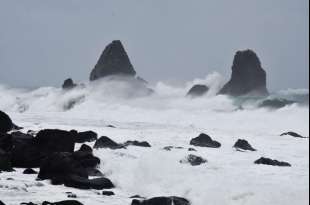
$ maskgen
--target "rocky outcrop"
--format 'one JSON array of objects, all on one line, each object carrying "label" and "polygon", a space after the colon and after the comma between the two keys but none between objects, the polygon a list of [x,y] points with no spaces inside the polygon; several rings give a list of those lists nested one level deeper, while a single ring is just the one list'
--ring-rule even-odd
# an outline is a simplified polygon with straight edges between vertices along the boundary
[{"label": "rocky outcrop", "polygon": [[254,51],[250,50],[245,50],[243,51],[239,51],[236,53],[233,61],[231,78],[229,82],[220,90],[219,94],[227,94],[233,96],[249,95],[262,96],[267,95],[268,91],[266,85],[266,71],[262,68],[261,63],[258,57]]},{"label": "rocky outcrop", "polygon": [[287,136],[285,135],[291,136],[297,138],[309,138],[304,136],[303,136],[295,132],[290,131],[288,132],[283,133],[279,136]]},{"label": "rocky outcrop", "polygon": [[252,151],[256,151],[256,149],[255,149],[251,146],[247,140],[242,139],[238,139],[236,143],[235,143],[233,147],[237,149],[239,151],[247,151],[245,150]]},{"label": "rocky outcrop", "polygon": [[173,197],[155,197],[150,199],[139,201],[141,200],[134,199],[131,204],[132,205],[173,205],[171,204],[178,205],[190,205],[190,203],[187,199],[179,197],[171,196]]},{"label": "rocky outcrop", "polygon": [[118,149],[125,148],[125,146],[121,144],[117,143],[106,136],[102,136],[95,142],[94,147],[95,149],[102,148]]},{"label": "rocky outcrop", "polygon": [[120,40],[115,40],[106,47],[100,57],[97,63],[92,71],[90,75],[90,79],[91,81],[108,76],[114,75],[131,76],[135,77],[136,73],[136,72],[133,67],[127,54]]},{"label": "rocky outcrop", "polygon": [[291,164],[287,162],[277,161],[279,160],[274,160],[269,158],[261,157],[261,158],[255,161],[254,163],[257,164],[269,165],[274,166],[289,167],[291,167]]},{"label": "rocky outcrop", "polygon": [[62,88],[66,90],[71,89],[77,86],[73,81],[71,78],[69,78],[65,80],[62,86]]},{"label": "rocky outcrop", "polygon": [[13,129],[14,126],[12,121],[10,117],[4,112],[0,110],[0,133],[5,133]]},{"label": "rocky outcrop", "polygon": [[205,85],[199,84],[194,85],[189,91],[188,90],[187,96],[192,97],[197,97],[201,96],[205,94],[209,91],[209,87]]},{"label": "rocky outcrop", "polygon": [[218,142],[214,140],[209,136],[206,134],[202,133],[197,137],[192,139],[190,142],[191,145],[196,146],[204,147],[217,148],[221,147],[221,143]]}]

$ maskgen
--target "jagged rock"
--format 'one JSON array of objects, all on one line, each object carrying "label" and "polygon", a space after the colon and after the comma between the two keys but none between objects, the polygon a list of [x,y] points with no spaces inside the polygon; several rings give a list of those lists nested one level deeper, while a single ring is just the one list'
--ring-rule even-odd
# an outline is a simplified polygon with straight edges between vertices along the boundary
[{"label": "jagged rock", "polygon": [[262,68],[261,63],[258,57],[254,51],[250,50],[246,50],[244,51],[238,51],[235,55],[232,67],[232,72],[230,81],[220,90],[219,94],[226,94],[234,96],[249,95],[263,96],[268,95],[268,91],[266,85],[266,71]]},{"label": "jagged rock", "polygon": [[262,164],[267,165],[278,166],[287,167],[291,167],[291,164],[287,162],[282,162],[277,160],[273,160],[269,158],[261,157],[261,158],[255,161],[254,163],[257,164]]},{"label": "jagged rock", "polygon": [[188,163],[193,166],[197,166],[207,162],[207,160],[199,156],[193,155],[192,154],[188,155],[185,159],[181,160],[180,159],[180,163],[186,164]]},{"label": "jagged rock", "polygon": [[296,138],[308,138],[306,137],[305,137],[295,132],[289,131],[290,132],[283,133],[279,136],[283,136],[288,135]]},{"label": "jagged rock", "polygon": [[119,144],[109,138],[105,136],[101,136],[95,143],[94,146],[95,149],[102,148],[118,149],[125,148],[125,146],[121,144]]},{"label": "jagged rock", "polygon": [[148,142],[144,141],[140,142],[141,141],[126,141],[124,144],[124,146],[134,146],[147,147],[151,147],[151,146]]},{"label": "jagged rock", "polygon": [[243,151],[247,150],[252,151],[256,151],[256,149],[255,149],[251,146],[247,140],[242,139],[238,139],[236,143],[235,143],[233,147],[237,149],[238,150]]},{"label": "jagged rock", "polygon": [[221,147],[221,143],[218,142],[214,140],[213,141],[211,137],[203,133],[201,133],[198,137],[194,138],[190,141],[190,145],[204,147],[217,148]]},{"label": "jagged rock", "polygon": [[133,67],[125,50],[120,40],[115,40],[106,47],[100,57],[97,63],[92,71],[90,75],[90,79],[91,81],[96,80],[100,78],[112,75],[116,75],[135,76],[136,72]]},{"label": "jagged rock", "polygon": [[173,205],[190,205],[190,203],[187,199],[179,197],[171,196],[173,197],[157,197],[145,200],[140,201],[134,198],[131,204],[132,205]]},{"label": "jagged rock", "polygon": [[24,174],[36,174],[39,173],[34,170],[30,168],[28,168],[24,170],[23,173]]},{"label": "jagged rock", "polygon": [[286,106],[289,105],[296,103],[295,101],[292,101],[284,99],[280,99],[276,98],[277,99],[269,99],[262,101],[259,105],[259,107],[265,107],[269,108],[278,109]]},{"label": "jagged rock", "polygon": [[189,91],[188,90],[187,96],[194,97],[196,97],[201,96],[205,94],[209,91],[209,87],[205,85],[199,84],[194,85]]},{"label": "jagged rock", "polygon": [[12,130],[14,126],[12,121],[10,117],[4,112],[0,110],[0,133],[7,133],[7,132]]},{"label": "jagged rock", "polygon": [[97,133],[96,133],[92,131],[86,131],[82,132],[78,132],[76,138],[75,142],[79,143],[92,142],[97,140],[97,135],[98,137]]},{"label": "jagged rock", "polygon": [[62,88],[68,90],[68,89],[72,89],[72,88],[76,87],[76,85],[71,78],[69,78],[65,80],[62,86]]}]

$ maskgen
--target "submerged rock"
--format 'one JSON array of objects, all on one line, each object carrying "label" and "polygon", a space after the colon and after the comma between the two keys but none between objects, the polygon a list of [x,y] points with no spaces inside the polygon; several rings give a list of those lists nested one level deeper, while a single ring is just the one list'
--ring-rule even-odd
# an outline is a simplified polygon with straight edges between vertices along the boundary
[{"label": "submerged rock", "polygon": [[189,155],[184,159],[179,162],[184,164],[188,163],[193,166],[197,166],[203,164],[203,163],[207,163],[207,160],[199,156],[197,156],[195,155],[191,154]]},{"label": "submerged rock", "polygon": [[238,139],[236,143],[235,143],[233,147],[237,149],[238,150],[242,151],[242,150],[246,151],[244,150],[255,151],[257,150],[255,149],[251,146],[247,140],[242,139]]},{"label": "submerged rock", "polygon": [[90,79],[91,81],[96,80],[100,78],[112,75],[116,75],[135,76],[136,72],[133,67],[125,50],[120,40],[115,40],[106,47],[100,57],[97,63],[92,71],[90,75]]},{"label": "submerged rock", "polygon": [[214,140],[213,141],[211,137],[203,133],[201,133],[198,137],[194,138],[190,141],[190,145],[204,147],[217,148],[221,147],[221,143],[218,142]]},{"label": "submerged rock", "polygon": [[141,200],[134,199],[131,204],[132,205],[173,205],[190,205],[190,203],[187,199],[179,197],[171,196],[173,197],[157,197],[145,200],[139,201]]},{"label": "submerged rock", "polygon": [[124,144],[124,146],[134,146],[147,147],[151,147],[151,146],[148,142],[144,141],[139,142],[141,141],[126,141]]},{"label": "submerged rock", "polygon": [[279,160],[274,160],[269,158],[261,157],[261,158],[255,161],[254,163],[257,164],[269,165],[276,166],[287,167],[291,167],[291,164],[287,162],[277,161]]},{"label": "submerged rock", "polygon": [[102,148],[118,149],[125,148],[125,146],[121,144],[119,144],[112,140],[106,136],[102,136],[95,142],[94,147],[95,149]]},{"label": "submerged rock", "polygon": [[254,51],[250,50],[245,50],[236,52],[233,62],[232,68],[232,72],[230,81],[220,90],[219,94],[226,94],[234,96],[249,95],[263,96],[268,95],[268,91],[266,85],[266,71],[262,68],[261,63],[258,57]]},{"label": "submerged rock", "polygon": [[194,85],[189,91],[188,90],[187,96],[193,97],[197,97],[201,96],[205,94],[209,91],[209,87],[205,85],[199,84]]},{"label": "submerged rock", "polygon": [[269,99],[265,100],[259,104],[259,107],[265,107],[269,108],[276,109],[282,108],[288,105],[290,105],[296,103],[296,102],[284,99],[281,99],[277,98],[275,99]]},{"label": "submerged rock", "polygon": [[66,90],[71,89],[77,86],[73,81],[71,78],[69,78],[65,80],[62,86],[62,88]]},{"label": "submerged rock", "polygon": [[307,138],[309,137],[305,137],[295,132],[289,131],[290,132],[283,133],[279,136],[283,136],[288,135],[296,138]]}]

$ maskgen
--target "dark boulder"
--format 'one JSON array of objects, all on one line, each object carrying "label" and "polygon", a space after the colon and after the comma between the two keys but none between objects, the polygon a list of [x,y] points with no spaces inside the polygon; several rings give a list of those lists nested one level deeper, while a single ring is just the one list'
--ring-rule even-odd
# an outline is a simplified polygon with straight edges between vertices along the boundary
[{"label": "dark boulder", "polygon": [[259,105],[259,107],[264,107],[274,109],[279,109],[284,107],[288,105],[290,105],[296,103],[296,102],[284,99],[274,98],[276,99],[269,99],[262,101]]},{"label": "dark boulder", "polygon": [[139,142],[141,141],[126,141],[124,144],[124,146],[134,146],[147,147],[151,147],[151,146],[148,142],[144,141]]},{"label": "dark boulder", "polygon": [[173,205],[190,205],[190,203],[187,199],[179,197],[171,196],[173,197],[157,197],[145,200],[140,201],[136,199],[133,200],[131,205]]},{"label": "dark boulder", "polygon": [[91,147],[85,144],[82,144],[82,145],[79,150],[80,151],[92,153],[93,151]]},{"label": "dark boulder", "polygon": [[98,136],[96,132],[90,131],[86,131],[82,132],[78,132],[75,140],[76,143],[80,143],[91,142],[96,141]]},{"label": "dark boulder", "polygon": [[257,164],[269,165],[276,166],[287,167],[291,167],[291,164],[287,162],[277,161],[279,160],[274,160],[269,158],[261,157],[261,158],[255,161],[254,163]]},{"label": "dark boulder", "polygon": [[92,179],[87,179],[87,178],[74,175],[72,175],[65,178],[64,185],[68,187],[71,187],[81,189],[97,189],[95,190],[109,189],[114,188],[114,186],[112,182],[108,179],[103,177]]},{"label": "dark boulder", "polygon": [[188,164],[186,163],[188,163],[193,166],[197,166],[207,162],[207,160],[199,156],[198,156],[192,154],[188,155],[185,159],[179,161],[181,162],[180,163]]},{"label": "dark boulder", "polygon": [[0,205],[5,205],[1,200],[0,201]]},{"label": "dark boulder", "polygon": [[73,152],[74,150],[75,140],[77,136],[77,132],[73,130],[72,131],[68,131],[56,129],[44,129],[46,130],[42,130],[37,134],[35,139],[36,143],[40,149],[42,151],[46,153],[61,152]]},{"label": "dark boulder", "polygon": [[218,142],[214,140],[213,141],[211,137],[203,133],[201,133],[198,137],[194,138],[190,141],[190,145],[204,147],[217,148],[221,147],[221,143]]},{"label": "dark boulder", "polygon": [[46,179],[50,179],[55,180],[60,182],[63,181],[70,176],[73,175],[79,176],[84,178],[88,178],[88,175],[85,169],[80,163],[80,162],[73,158],[71,153],[61,152],[63,153],[53,153],[51,154],[43,161],[42,162],[38,176],[38,178],[43,180]]},{"label": "dark boulder", "polygon": [[69,78],[65,80],[62,86],[62,88],[66,90],[71,89],[75,87],[76,87],[76,85],[71,78]]},{"label": "dark boulder", "polygon": [[247,150],[252,151],[256,151],[256,149],[255,149],[251,146],[247,140],[242,139],[238,139],[236,143],[235,143],[233,147],[237,149],[239,151],[243,151]]},{"label": "dark boulder", "polygon": [[201,96],[205,94],[209,91],[209,87],[205,85],[199,84],[194,85],[189,91],[188,90],[187,96],[193,97],[197,97]]},{"label": "dark boulder", "polygon": [[111,191],[102,191],[102,195],[107,196],[111,196],[115,195],[115,193]]},{"label": "dark boulder", "polygon": [[219,94],[226,94],[234,96],[248,95],[263,96],[268,95],[268,91],[266,85],[266,71],[262,68],[261,63],[258,57],[254,51],[250,50],[246,50],[244,51],[239,51],[235,54],[232,67],[232,72],[230,81],[220,90]]},{"label": "dark boulder", "polygon": [[12,135],[3,133],[0,133],[0,149],[2,149],[2,150],[7,152],[11,151],[13,146]]},{"label": "dark boulder", "polygon": [[24,170],[23,173],[24,174],[37,174],[38,172],[30,168],[28,168]]},{"label": "dark boulder", "polygon": [[7,132],[12,130],[14,126],[12,121],[10,117],[4,112],[0,110],[0,133],[7,133]]},{"label": "dark boulder", "polygon": [[102,148],[118,149],[125,148],[125,146],[121,144],[119,144],[109,138],[105,136],[101,136],[95,143],[94,146],[95,149]]},{"label": "dark boulder", "polygon": [[296,138],[307,138],[309,137],[305,137],[295,132],[289,131],[290,132],[283,133],[279,136],[283,136],[288,135]]},{"label": "dark boulder", "polygon": [[133,67],[125,50],[120,40],[115,40],[106,47],[100,57],[97,63],[92,71],[90,75],[90,79],[91,81],[96,80],[100,78],[112,75],[116,75],[135,76],[136,72]]}]

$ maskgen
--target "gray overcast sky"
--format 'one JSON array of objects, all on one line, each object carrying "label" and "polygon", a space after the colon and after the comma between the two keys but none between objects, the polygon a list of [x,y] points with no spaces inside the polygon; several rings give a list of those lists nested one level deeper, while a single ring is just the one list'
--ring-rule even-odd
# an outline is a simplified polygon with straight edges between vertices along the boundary
[{"label": "gray overcast sky", "polygon": [[216,71],[222,74],[228,79],[230,75],[230,69],[235,51],[250,48],[257,52],[268,75],[268,87],[272,90],[287,88],[307,88],[309,83],[309,4],[307,0],[210,0],[71,0],[0,0],[0,83],[15,86],[30,86],[53,85],[60,86],[66,77],[71,77],[75,80],[87,80],[90,72],[105,46],[114,39],[121,39],[138,74],[147,80],[153,82],[161,80],[190,80],[197,77],[203,77],[212,71]]}]

